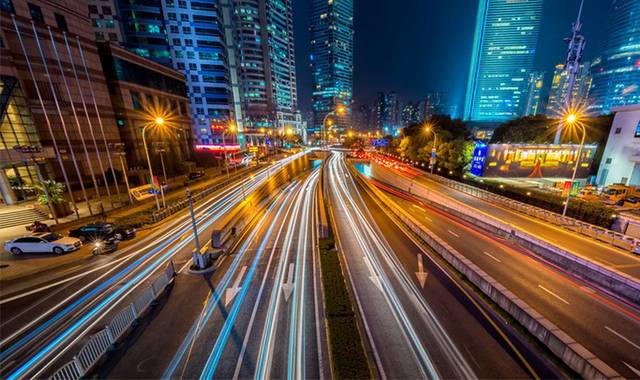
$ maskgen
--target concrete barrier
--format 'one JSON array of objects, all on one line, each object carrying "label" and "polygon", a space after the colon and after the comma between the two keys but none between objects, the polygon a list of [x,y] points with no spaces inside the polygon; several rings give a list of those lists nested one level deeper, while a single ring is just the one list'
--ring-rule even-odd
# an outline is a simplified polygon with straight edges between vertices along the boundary
[{"label": "concrete barrier", "polygon": [[[549,261],[574,274],[597,284],[608,291],[635,304],[640,304],[640,282],[636,279],[614,269],[597,264],[542,240],[512,225],[500,222],[481,213],[462,205],[424,187],[407,178],[397,175],[388,169],[372,163],[371,175],[375,179],[419,197],[422,201],[499,236],[507,238],[528,249]],[[613,236],[608,234],[613,232],[598,228],[597,229],[603,231],[595,238],[612,240]]]},{"label": "concrete barrier", "polygon": [[569,367],[586,379],[621,379],[622,377],[614,370],[559,328],[540,314],[481,269],[416,220],[408,212],[397,206],[391,200],[365,180],[362,181],[380,198],[382,205],[399,219],[413,232],[457,270],[464,275],[488,297],[517,321]]}]

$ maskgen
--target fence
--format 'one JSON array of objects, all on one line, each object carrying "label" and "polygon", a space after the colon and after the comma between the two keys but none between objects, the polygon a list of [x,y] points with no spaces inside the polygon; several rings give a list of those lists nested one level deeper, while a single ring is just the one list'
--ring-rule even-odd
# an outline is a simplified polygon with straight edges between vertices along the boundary
[{"label": "fence", "polygon": [[128,305],[117,313],[103,329],[89,337],[76,356],[53,373],[50,379],[57,380],[76,380],[82,378],[92,371],[98,362],[109,350],[131,327],[136,320],[141,317],[154,300],[158,298],[172,281],[176,273],[172,262],[169,262],[168,266],[161,276],[155,279],[150,287],[147,288],[141,293]]},{"label": "fence", "polygon": [[500,204],[533,217],[546,221],[558,226],[574,231],[619,248],[632,252],[640,245],[640,240],[629,236],[568,217],[537,207],[521,202],[466,184],[440,176],[424,172],[427,177],[435,181],[454,189],[484,200]]}]

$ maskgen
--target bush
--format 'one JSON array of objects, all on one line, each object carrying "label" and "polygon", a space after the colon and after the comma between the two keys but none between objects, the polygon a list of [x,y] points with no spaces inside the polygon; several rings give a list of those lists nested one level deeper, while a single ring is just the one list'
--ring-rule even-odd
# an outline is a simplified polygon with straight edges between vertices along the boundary
[{"label": "bush", "polygon": [[154,208],[150,208],[145,210],[144,210],[125,216],[115,219],[114,223],[124,228],[140,228],[147,224],[152,224],[153,220],[152,216],[153,214]]},{"label": "bush", "polygon": [[[514,187],[502,184],[502,189],[498,183],[484,180],[484,183],[468,180],[462,180],[466,183],[509,198],[557,213],[562,213],[564,198],[559,195],[532,189]],[[567,210],[567,216],[592,224],[606,228],[610,228],[614,220],[615,213],[614,209],[599,202],[589,201],[574,198],[570,200],[569,206]]]}]

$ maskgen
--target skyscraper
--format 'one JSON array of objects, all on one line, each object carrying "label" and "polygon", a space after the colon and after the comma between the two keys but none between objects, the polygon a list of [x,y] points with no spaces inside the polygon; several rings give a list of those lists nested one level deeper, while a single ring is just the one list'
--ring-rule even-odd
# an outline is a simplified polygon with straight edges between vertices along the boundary
[{"label": "skyscraper", "polygon": [[[549,97],[546,108],[546,113],[548,116],[557,117],[564,112],[569,89],[569,72],[563,64],[557,64],[555,68],[549,93]],[[590,87],[592,82],[590,72],[590,62],[580,63],[574,75],[574,81],[571,95],[569,99],[569,104],[575,107],[579,107],[586,104]]]},{"label": "skyscraper", "polygon": [[640,1],[634,0],[613,0],[608,19],[607,35],[604,52],[601,58],[592,61],[592,70],[593,80],[590,95],[592,103],[589,110],[599,113],[609,113],[613,107],[640,103]]},{"label": "skyscraper", "polygon": [[290,127],[298,129],[302,120],[297,108],[297,98],[292,6],[292,0],[235,0],[234,17],[235,40],[238,47],[239,75],[243,112],[248,127],[286,128]]},{"label": "skyscraper", "polygon": [[529,77],[526,96],[526,101],[524,110],[523,115],[528,116],[534,116],[541,112],[542,100],[542,90],[544,83],[544,72],[532,72]]},{"label": "skyscraper", "polygon": [[534,62],[544,0],[480,0],[479,5],[465,102],[464,119],[475,121],[499,122],[517,117],[522,114],[529,75]]},{"label": "skyscraper", "polygon": [[387,93],[379,92],[377,95],[375,109],[376,125],[376,129],[385,134],[390,134],[401,127],[401,114],[399,101],[396,93],[394,92]]},{"label": "skyscraper", "polygon": [[311,8],[310,45],[310,63],[312,68],[313,86],[313,92],[312,96],[314,116],[313,123],[310,127],[310,133],[316,133],[321,130],[324,117],[340,105],[345,106],[347,110],[345,116],[335,118],[335,124],[338,128],[343,130],[351,126],[351,115],[353,68],[353,0],[312,0]]}]

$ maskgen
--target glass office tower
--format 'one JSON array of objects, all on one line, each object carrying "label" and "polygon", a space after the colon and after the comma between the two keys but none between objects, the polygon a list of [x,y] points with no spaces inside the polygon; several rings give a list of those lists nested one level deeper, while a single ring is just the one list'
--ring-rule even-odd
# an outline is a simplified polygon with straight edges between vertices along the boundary
[{"label": "glass office tower", "polygon": [[479,5],[465,101],[464,119],[481,122],[496,122],[505,121],[520,116],[524,110],[529,77],[533,67],[543,8],[543,0],[480,0]]},{"label": "glass office tower", "polygon": [[310,53],[310,63],[312,68],[313,86],[312,100],[313,104],[313,122],[309,129],[309,133],[318,133],[321,129],[323,120],[327,113],[336,109],[339,104],[347,107],[347,114],[343,117],[334,119],[338,132],[351,127],[351,116],[353,69],[353,0],[312,0],[310,35],[311,40]]},{"label": "glass office tower", "polygon": [[[167,66],[171,66],[171,58],[162,11],[162,6],[159,0],[148,0],[132,1],[118,0],[117,7],[117,12],[119,17],[121,37],[123,45],[128,49],[139,55],[153,60]],[[100,32],[103,27],[108,27],[108,23],[114,20],[94,18],[96,14],[93,8],[89,6],[89,11],[92,16],[93,25],[97,37],[101,37]],[[119,37],[116,35],[108,39],[117,41]],[[99,40],[105,40],[103,35]]]},{"label": "glass office tower", "polygon": [[592,78],[592,86],[589,93],[591,100],[590,111],[601,114],[609,113],[613,107],[640,103],[640,0],[613,0],[609,15],[605,48],[602,57],[593,61],[591,68]]}]

